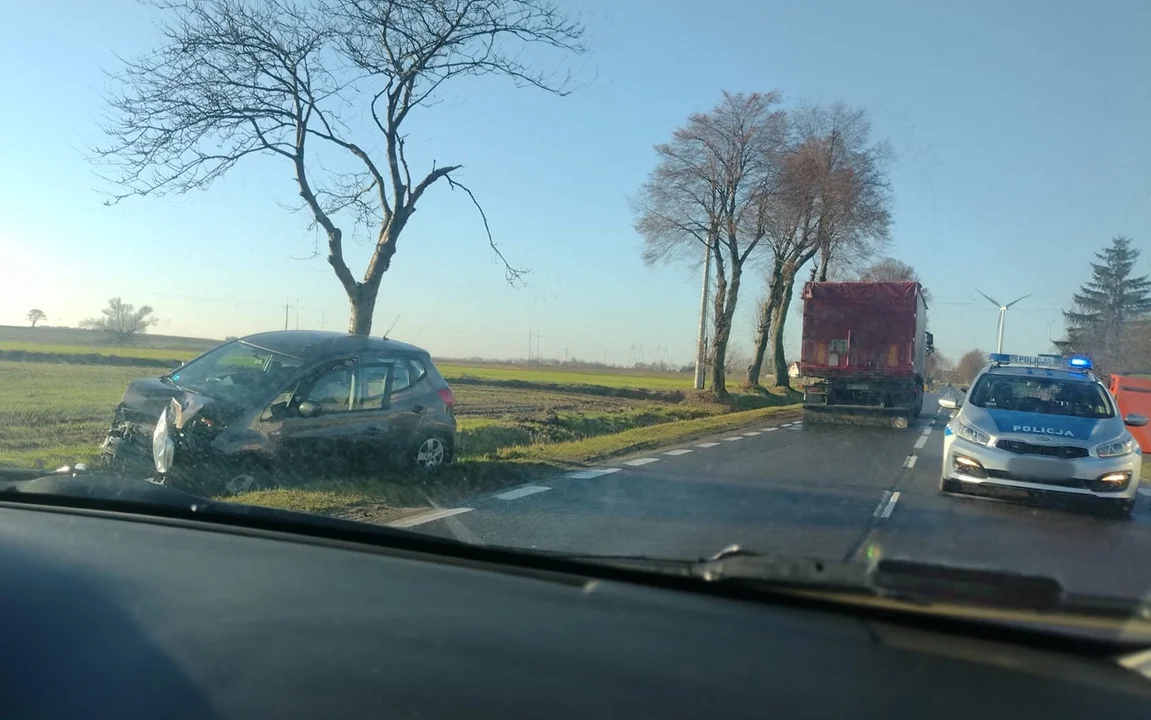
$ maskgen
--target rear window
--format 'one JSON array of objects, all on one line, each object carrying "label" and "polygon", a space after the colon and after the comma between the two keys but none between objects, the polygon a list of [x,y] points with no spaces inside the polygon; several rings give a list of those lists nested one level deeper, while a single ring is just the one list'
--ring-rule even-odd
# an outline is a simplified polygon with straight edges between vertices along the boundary
[{"label": "rear window", "polygon": [[1090,418],[1106,418],[1114,416],[1113,406],[1106,390],[1098,383],[1067,379],[985,374],[976,384],[969,395],[969,402],[976,407],[1051,415]]}]

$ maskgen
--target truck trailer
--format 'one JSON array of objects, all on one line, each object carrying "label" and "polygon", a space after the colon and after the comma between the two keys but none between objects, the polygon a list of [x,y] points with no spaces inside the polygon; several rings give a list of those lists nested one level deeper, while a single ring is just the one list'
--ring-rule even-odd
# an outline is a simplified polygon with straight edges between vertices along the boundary
[{"label": "truck trailer", "polygon": [[803,291],[803,323],[800,371],[804,384],[804,423],[843,423],[908,428],[912,419],[922,413],[927,356],[931,350],[931,334],[926,331],[927,307],[921,284],[915,282],[807,282]]}]

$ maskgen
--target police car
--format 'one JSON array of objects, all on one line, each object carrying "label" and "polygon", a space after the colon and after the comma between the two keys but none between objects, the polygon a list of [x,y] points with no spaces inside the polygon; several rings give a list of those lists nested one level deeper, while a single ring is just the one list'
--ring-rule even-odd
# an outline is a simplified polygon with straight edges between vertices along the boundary
[{"label": "police car", "polygon": [[1027,494],[1056,493],[1106,505],[1121,514],[1129,514],[1137,497],[1142,459],[1140,447],[1125,426],[1144,426],[1149,420],[1140,414],[1121,417],[1114,399],[1104,384],[1091,372],[1091,362],[1085,358],[1066,358],[1050,355],[1026,356],[993,354],[964,397],[946,393],[938,402],[942,408],[956,410],[944,431],[943,463],[940,490],[946,493],[975,489],[1006,489]]}]

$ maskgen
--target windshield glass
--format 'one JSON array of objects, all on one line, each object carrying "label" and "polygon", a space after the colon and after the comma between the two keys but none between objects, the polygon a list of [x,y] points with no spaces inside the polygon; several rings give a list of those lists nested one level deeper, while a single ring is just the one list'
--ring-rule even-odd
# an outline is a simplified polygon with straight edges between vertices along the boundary
[{"label": "windshield glass", "polygon": [[1114,416],[1112,406],[1106,389],[1095,383],[1080,380],[1048,379],[990,374],[985,374],[976,384],[970,393],[970,403],[977,407],[993,410],[1007,410],[1031,413],[1101,419]]},{"label": "windshield glass", "polygon": [[168,376],[172,382],[184,388],[206,395],[236,401],[254,400],[272,390],[279,389],[302,364],[300,360],[286,355],[259,348],[243,342],[232,342],[215,349],[176,370]]},{"label": "windshield glass", "polygon": [[60,0],[10,3],[0,27],[0,60],[10,107],[0,125],[0,471],[75,466],[161,484],[220,501],[298,511],[293,522],[331,517],[519,552],[698,560],[726,549],[873,568],[877,558],[1041,574],[1075,594],[1151,600],[1151,332],[1151,2],[804,2],[608,0]]}]

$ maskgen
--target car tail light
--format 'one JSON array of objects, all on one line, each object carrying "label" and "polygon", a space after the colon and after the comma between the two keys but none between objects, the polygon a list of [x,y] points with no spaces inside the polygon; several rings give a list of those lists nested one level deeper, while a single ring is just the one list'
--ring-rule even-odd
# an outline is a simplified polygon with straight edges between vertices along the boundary
[{"label": "car tail light", "polygon": [[449,410],[454,409],[455,400],[454,395],[450,387],[445,387],[437,391],[437,394],[449,409]]}]

